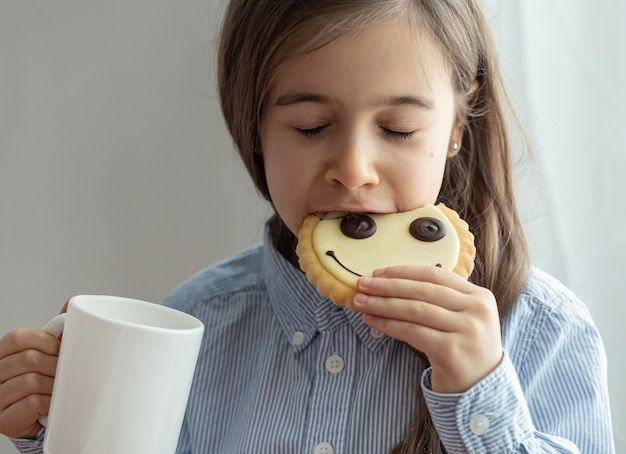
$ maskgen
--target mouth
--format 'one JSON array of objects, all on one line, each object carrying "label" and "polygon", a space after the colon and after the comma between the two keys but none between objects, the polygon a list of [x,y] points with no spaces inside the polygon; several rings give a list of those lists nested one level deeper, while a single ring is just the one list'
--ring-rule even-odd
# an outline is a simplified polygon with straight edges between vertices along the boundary
[{"label": "mouth", "polygon": [[343,210],[336,209],[324,210],[317,211],[310,213],[320,219],[327,220],[339,219],[349,215],[354,215],[361,214],[365,215],[386,214],[390,214],[393,212],[384,211],[380,211],[365,209]]}]

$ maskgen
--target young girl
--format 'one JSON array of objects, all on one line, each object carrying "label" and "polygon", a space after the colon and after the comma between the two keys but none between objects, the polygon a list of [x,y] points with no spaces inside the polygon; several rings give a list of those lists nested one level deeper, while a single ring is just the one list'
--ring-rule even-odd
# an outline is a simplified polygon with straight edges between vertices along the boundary
[{"label": "young girl", "polygon": [[[206,332],[177,453],[279,452],[284,453],[498,453],[507,452],[614,453],[606,380],[606,364],[601,340],[584,305],[555,279],[530,266],[512,190],[511,158],[504,112],[505,100],[493,45],[477,0],[232,0],[226,13],[219,53],[219,80],[223,114],[243,160],[259,191],[272,205],[276,214],[267,222],[264,245],[243,252],[197,274],[171,293],[164,303],[195,315],[206,324]],[[442,201],[467,220],[476,238],[476,267],[469,281],[440,268],[400,266],[377,270],[373,278],[360,278],[354,313],[321,297],[300,272],[294,250],[301,222],[309,213],[330,211],[394,213]],[[12,437],[21,452],[38,452],[42,435],[36,416],[47,411],[58,344],[40,331],[17,330],[0,341],[0,431]]]}]

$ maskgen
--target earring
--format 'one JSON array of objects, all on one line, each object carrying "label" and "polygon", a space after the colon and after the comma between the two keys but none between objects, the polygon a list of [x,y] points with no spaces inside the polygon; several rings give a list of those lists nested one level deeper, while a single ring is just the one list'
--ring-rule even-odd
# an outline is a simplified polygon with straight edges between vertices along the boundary
[{"label": "earring", "polygon": [[459,150],[459,142],[455,140],[456,141],[452,141],[450,148],[452,153],[456,154]]}]

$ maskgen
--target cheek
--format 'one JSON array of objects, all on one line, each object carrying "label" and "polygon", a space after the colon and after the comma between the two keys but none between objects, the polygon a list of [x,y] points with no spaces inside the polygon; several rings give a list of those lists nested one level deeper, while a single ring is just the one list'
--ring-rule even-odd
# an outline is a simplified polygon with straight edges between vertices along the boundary
[{"label": "cheek", "polygon": [[275,134],[269,134],[272,131],[262,130],[261,139],[261,147],[266,180],[273,200],[276,197],[275,193],[280,190],[283,180],[286,178],[285,171],[288,156],[281,145],[281,141],[276,139]]},{"label": "cheek", "polygon": [[435,203],[441,187],[446,160],[445,154],[440,152],[426,152],[418,157],[399,160],[395,166],[395,170],[389,179],[392,183],[395,189],[396,194],[403,194],[403,199],[401,202],[405,209],[412,209],[422,206],[427,203]]},{"label": "cheek", "polygon": [[303,195],[306,194],[301,185],[301,181],[297,178],[298,172],[293,170],[299,168],[287,165],[271,153],[264,155],[266,178],[271,200],[276,213],[280,216],[292,233],[297,234],[299,228],[301,223],[301,212],[304,202]]},{"label": "cheek", "polygon": [[263,153],[263,158],[266,178],[270,192],[275,192],[277,196],[289,190],[289,187],[296,191],[300,181],[299,177],[302,173],[302,167],[301,163],[293,158],[294,153],[289,150],[275,147],[273,148],[266,148],[267,151]]}]

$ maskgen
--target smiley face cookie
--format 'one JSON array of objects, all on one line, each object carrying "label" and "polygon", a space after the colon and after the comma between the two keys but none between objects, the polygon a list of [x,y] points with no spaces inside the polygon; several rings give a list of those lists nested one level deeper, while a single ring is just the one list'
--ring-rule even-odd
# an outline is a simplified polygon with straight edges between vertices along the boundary
[{"label": "smiley face cookie", "polygon": [[406,212],[383,214],[333,212],[307,216],[299,233],[296,251],[301,269],[306,273],[306,277],[317,289],[320,294],[330,298],[336,305],[345,305],[351,309],[357,281],[360,276],[371,276],[375,269],[398,265],[425,265],[438,266],[454,272],[467,279],[473,270],[475,254],[474,238],[467,225],[456,212],[441,204],[435,205],[429,204],[421,208]]}]

